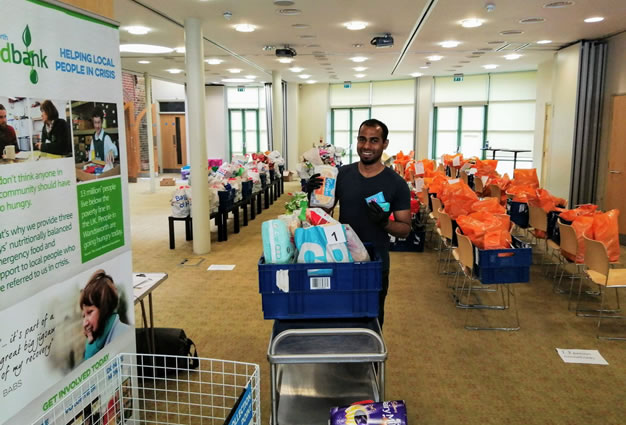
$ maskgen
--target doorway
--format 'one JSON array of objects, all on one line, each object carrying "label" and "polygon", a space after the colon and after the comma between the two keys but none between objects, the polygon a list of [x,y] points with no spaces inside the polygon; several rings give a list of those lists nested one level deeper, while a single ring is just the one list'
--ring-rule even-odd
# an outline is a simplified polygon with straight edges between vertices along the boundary
[{"label": "doorway", "polygon": [[161,143],[162,147],[163,167],[163,172],[179,172],[180,168],[187,164],[186,154],[187,150],[186,145],[185,114],[160,114]]},{"label": "doorway", "polygon": [[614,209],[618,209],[622,212],[619,216],[619,222],[620,244],[626,244],[626,200],[626,196],[624,192],[624,185],[626,181],[626,145],[624,141],[626,138],[626,95],[618,95],[613,97],[612,108],[612,114],[608,164],[608,170],[605,207],[606,210]]}]

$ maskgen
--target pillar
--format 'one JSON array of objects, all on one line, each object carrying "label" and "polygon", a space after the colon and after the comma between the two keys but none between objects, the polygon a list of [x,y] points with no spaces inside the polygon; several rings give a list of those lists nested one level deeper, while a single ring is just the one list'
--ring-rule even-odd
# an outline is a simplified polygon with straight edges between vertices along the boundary
[{"label": "pillar", "polygon": [[272,71],[272,103],[273,149],[278,151],[284,154],[283,139],[283,106],[282,83],[281,75],[279,71]]},{"label": "pillar", "polygon": [[153,124],[152,115],[152,106],[151,83],[151,78],[148,73],[144,73],[145,95],[146,120],[147,128],[148,155],[149,161],[149,173],[150,179],[149,183],[150,193],[155,193],[156,189],[155,163],[154,152]]}]

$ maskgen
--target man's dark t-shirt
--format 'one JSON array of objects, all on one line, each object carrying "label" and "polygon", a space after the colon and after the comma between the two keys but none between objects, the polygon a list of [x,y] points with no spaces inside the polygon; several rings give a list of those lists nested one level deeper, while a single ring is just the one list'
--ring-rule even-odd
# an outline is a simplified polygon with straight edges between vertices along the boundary
[{"label": "man's dark t-shirt", "polygon": [[340,222],[351,226],[363,242],[372,242],[383,261],[383,270],[389,270],[389,236],[387,232],[373,224],[367,217],[367,207],[365,199],[379,192],[383,192],[385,200],[390,203],[390,211],[410,210],[410,191],[406,182],[395,172],[391,169],[386,167],[383,171],[374,177],[366,178],[359,171],[357,162],[340,168],[337,180],[336,197],[339,202],[340,212],[339,218]]}]

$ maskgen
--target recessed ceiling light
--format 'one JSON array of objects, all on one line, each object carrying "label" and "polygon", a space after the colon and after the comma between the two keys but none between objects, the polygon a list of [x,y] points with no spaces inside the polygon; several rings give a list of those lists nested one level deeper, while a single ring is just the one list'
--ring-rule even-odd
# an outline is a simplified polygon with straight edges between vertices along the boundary
[{"label": "recessed ceiling light", "polygon": [[358,63],[366,61],[368,58],[360,56],[358,56],[350,58],[351,61]]},{"label": "recessed ceiling light", "polygon": [[281,63],[283,63],[287,64],[293,62],[293,58],[280,58],[277,60]]},{"label": "recessed ceiling light", "polygon": [[413,77],[420,77],[424,74],[417,72],[409,74]]},{"label": "recessed ceiling light", "polygon": [[124,29],[129,33],[135,35],[143,35],[147,34],[150,30],[149,28],[142,26],[129,26]]},{"label": "recessed ceiling light", "polygon": [[523,56],[520,54],[508,54],[504,56],[505,59],[510,60],[514,60],[518,59]]},{"label": "recessed ceiling light", "polygon": [[366,74],[355,74],[354,76],[357,78],[362,78],[366,77]]},{"label": "recessed ceiling light", "polygon": [[443,57],[438,55],[434,55],[432,56],[428,56],[427,59],[431,61],[438,61],[442,59],[443,59]]},{"label": "recessed ceiling light", "polygon": [[253,32],[256,28],[256,26],[249,24],[236,24],[238,25],[234,25],[235,30],[239,32]]},{"label": "recessed ceiling light", "polygon": [[551,40],[540,40],[535,43],[539,44],[548,44],[552,42]]},{"label": "recessed ceiling light", "polygon": [[506,31],[502,31],[498,34],[503,35],[518,35],[523,34],[523,31],[519,30],[504,30]]},{"label": "recessed ceiling light", "polygon": [[231,73],[240,73],[241,71],[241,69],[234,68],[233,69],[229,69],[227,70]]},{"label": "recessed ceiling light", "polygon": [[482,55],[486,53],[487,52],[481,51],[474,51],[476,52],[472,52],[472,54],[477,55]]},{"label": "recessed ceiling light", "polygon": [[162,53],[170,53],[174,50],[167,47],[154,45],[142,44],[121,44],[120,47],[120,52],[127,53],[153,53],[157,54]]},{"label": "recessed ceiling light", "polygon": [[246,75],[245,77],[246,79],[250,79],[253,80],[257,78],[257,76],[253,75]]},{"label": "recessed ceiling light", "polygon": [[298,29],[303,29],[310,28],[310,25],[306,24],[292,24],[292,27]]},{"label": "recessed ceiling light", "polygon": [[604,20],[604,17],[599,17],[599,16],[597,17],[592,17],[585,19],[584,18],[584,22],[589,23],[593,23],[600,22]]},{"label": "recessed ceiling light", "polygon": [[222,63],[223,61],[223,60],[215,58],[208,58],[210,59],[206,59],[205,62],[210,65],[218,65]]},{"label": "recessed ceiling light", "polygon": [[309,80],[307,81],[306,82],[306,83],[310,84],[314,84],[318,81],[313,80]]},{"label": "recessed ceiling light", "polygon": [[231,83],[244,83],[253,82],[252,80],[245,78],[225,78],[221,80],[222,82]]},{"label": "recessed ceiling light", "polygon": [[440,43],[439,43],[442,47],[447,48],[452,48],[457,47],[460,43],[460,42],[452,40],[447,40],[449,41],[444,41]]},{"label": "recessed ceiling light", "polygon": [[498,67],[500,65],[492,64],[486,64],[488,65],[483,65],[483,68],[488,69],[494,69]]},{"label": "recessed ceiling light", "polygon": [[361,72],[366,70],[369,68],[361,66],[360,66],[359,67],[355,67],[352,69],[358,72]]},{"label": "recessed ceiling light", "polygon": [[174,51],[177,53],[181,54],[185,53],[186,50],[184,46],[180,46],[182,47],[178,47],[174,48]]},{"label": "recessed ceiling light", "polygon": [[144,60],[139,60],[138,63],[141,64],[147,64],[151,63],[150,61]]},{"label": "recessed ceiling light", "polygon": [[491,51],[494,49],[490,48],[481,48],[478,50],[483,51]]},{"label": "recessed ceiling light", "polygon": [[478,27],[482,25],[484,21],[480,19],[472,18],[468,18],[470,19],[465,19],[460,21],[460,23],[463,27],[468,28],[473,28]]},{"label": "recessed ceiling light", "polygon": [[297,9],[285,8],[287,9],[277,9],[276,12],[277,14],[285,16],[294,16],[299,15],[301,14],[301,10]]},{"label": "recessed ceiling light", "polygon": [[359,30],[363,29],[367,27],[367,23],[366,22],[358,21],[350,21],[352,22],[348,22],[344,23],[344,25],[347,29],[352,30]]},{"label": "recessed ceiling light", "polygon": [[167,69],[166,71],[172,74],[178,74],[183,72],[183,70],[181,69],[175,68],[171,68],[173,69]]},{"label": "recessed ceiling light", "polygon": [[327,62],[323,63],[320,63],[320,65],[325,66],[332,66],[331,63]]},{"label": "recessed ceiling light", "polygon": [[570,6],[574,5],[574,1],[558,1],[554,2],[548,3],[543,6],[545,8],[561,8]]},{"label": "recessed ceiling light", "polygon": [[293,72],[298,73],[304,70],[302,69],[304,68],[298,67],[293,67],[288,69]]},{"label": "recessed ceiling light", "polygon": [[481,56],[475,55],[471,55],[467,56],[467,58],[478,58]]},{"label": "recessed ceiling light", "polygon": [[429,67],[427,66],[421,66],[420,69],[429,69]]},{"label": "recessed ceiling light", "polygon": [[529,18],[525,18],[520,20],[519,23],[526,24],[541,23],[545,22],[545,19],[540,17],[531,17]]},{"label": "recessed ceiling light", "polygon": [[294,5],[295,2],[291,0],[274,0],[274,5],[279,6],[290,6]]},{"label": "recessed ceiling light", "polygon": [[302,74],[298,75],[298,77],[303,79],[307,79],[311,77],[311,75],[305,74]]},{"label": "recessed ceiling light", "polygon": [[452,65],[453,68],[462,68],[462,65]]}]

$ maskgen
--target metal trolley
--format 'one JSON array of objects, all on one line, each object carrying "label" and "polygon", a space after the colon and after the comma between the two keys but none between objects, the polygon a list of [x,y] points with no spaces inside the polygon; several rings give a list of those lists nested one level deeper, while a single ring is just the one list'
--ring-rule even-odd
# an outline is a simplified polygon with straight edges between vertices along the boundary
[{"label": "metal trolley", "polygon": [[146,424],[169,425],[177,424],[194,425],[250,424],[261,425],[260,403],[260,381],[259,366],[255,364],[213,359],[194,358],[195,365],[187,357],[135,354],[120,354],[92,374],[59,401],[32,425],[133,425]]},{"label": "metal trolley", "polygon": [[271,368],[271,425],[289,425],[328,424],[330,407],[348,405],[357,401],[368,400],[380,401],[384,400],[386,348],[377,319],[320,320],[279,320],[275,321],[268,348],[268,358]]}]

